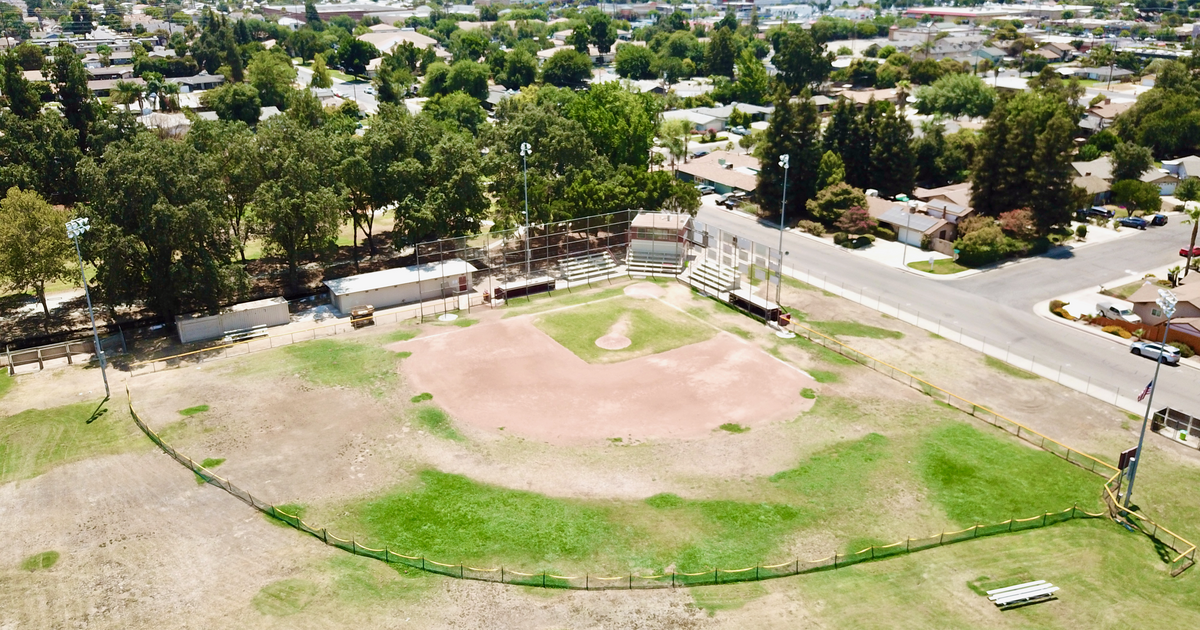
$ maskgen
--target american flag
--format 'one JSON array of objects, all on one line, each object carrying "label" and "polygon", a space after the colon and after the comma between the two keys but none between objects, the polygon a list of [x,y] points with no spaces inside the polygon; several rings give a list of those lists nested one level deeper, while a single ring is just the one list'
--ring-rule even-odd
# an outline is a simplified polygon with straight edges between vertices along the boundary
[{"label": "american flag", "polygon": [[1152,390],[1154,383],[1155,382],[1151,381],[1140,394],[1137,399],[1138,402],[1141,402],[1145,397],[1149,395]]}]

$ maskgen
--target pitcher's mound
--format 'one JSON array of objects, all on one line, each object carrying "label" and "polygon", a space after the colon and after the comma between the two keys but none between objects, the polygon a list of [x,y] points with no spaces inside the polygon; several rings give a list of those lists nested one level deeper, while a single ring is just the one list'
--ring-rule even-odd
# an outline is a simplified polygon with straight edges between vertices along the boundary
[{"label": "pitcher's mound", "polygon": [[595,342],[596,346],[606,350],[618,350],[623,349],[631,345],[631,340],[623,335],[609,334],[598,338]]}]

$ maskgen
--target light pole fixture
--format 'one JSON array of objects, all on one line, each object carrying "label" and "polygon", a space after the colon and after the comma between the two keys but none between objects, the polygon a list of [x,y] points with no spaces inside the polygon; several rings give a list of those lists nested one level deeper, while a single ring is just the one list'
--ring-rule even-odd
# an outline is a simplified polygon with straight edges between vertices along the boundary
[{"label": "light pole fixture", "polygon": [[531,274],[530,235],[527,172],[527,157],[532,153],[530,144],[526,142],[522,142],[520,146],[520,154],[522,158],[523,170],[524,197],[525,239],[526,261],[526,277],[528,278]]},{"label": "light pole fixture", "polygon": [[[911,232],[911,218],[915,211],[918,203],[914,200],[908,200],[908,208],[905,227],[906,233],[906,238]],[[908,243],[902,239],[900,239],[902,246],[902,267],[906,266],[906,258]],[[907,196],[903,197],[907,200]]]},{"label": "light pole fixture", "polygon": [[94,340],[96,355],[98,359],[105,388],[106,400],[110,398],[110,391],[106,373],[106,361],[103,349],[100,342],[86,276],[84,269],[79,242],[79,237],[90,229],[89,218],[81,217],[66,223],[67,234],[74,242],[81,273],[82,284],[85,291]]},{"label": "light pole fixture", "polygon": [[1150,385],[1146,409],[1144,415],[1137,448],[1130,468],[1129,481],[1124,500],[1124,508],[1129,509],[1135,481],[1142,454],[1143,443],[1152,407],[1153,399],[1166,345],[1170,327],[1170,321],[1176,311],[1177,299],[1173,293],[1165,289],[1158,289],[1159,296],[1156,303],[1166,318],[1162,343],[1162,347],[1160,347],[1153,380]]},{"label": "light pole fixture", "polygon": [[[790,166],[790,154],[782,154],[779,158],[778,165],[784,169],[784,175],[781,208],[779,243],[779,268],[777,272],[779,275],[779,282],[777,286],[776,302],[781,302],[782,272],[784,263],[783,240],[785,229],[787,183]],[[768,288],[769,286],[769,268],[768,270]]]}]

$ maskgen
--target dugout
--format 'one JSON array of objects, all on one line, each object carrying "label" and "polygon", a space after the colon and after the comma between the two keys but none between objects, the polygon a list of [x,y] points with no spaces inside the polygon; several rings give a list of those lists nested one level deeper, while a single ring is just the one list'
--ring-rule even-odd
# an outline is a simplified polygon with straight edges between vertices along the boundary
[{"label": "dugout", "polygon": [[472,275],[475,269],[465,261],[458,258],[345,277],[324,282],[330,293],[333,306],[343,314],[348,314],[357,306],[372,305],[376,310],[433,299],[446,298],[467,293],[472,290]]},{"label": "dugout", "polygon": [[729,300],[732,305],[738,308],[766,321],[778,321],[782,311],[779,305],[752,293],[751,288],[742,288],[729,292]]},{"label": "dugout", "polygon": [[255,301],[237,304],[220,310],[217,314],[209,315],[198,313],[177,316],[175,322],[180,341],[184,343],[220,338],[229,332],[254,328],[274,326],[290,323],[290,316],[287,301],[282,297],[275,297]]}]

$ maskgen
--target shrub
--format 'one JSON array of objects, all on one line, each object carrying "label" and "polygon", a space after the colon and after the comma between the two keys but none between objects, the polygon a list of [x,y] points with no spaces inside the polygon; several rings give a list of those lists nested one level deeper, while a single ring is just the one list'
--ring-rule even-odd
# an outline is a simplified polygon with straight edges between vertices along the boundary
[{"label": "shrub", "polygon": [[844,232],[837,232],[833,234],[833,240],[835,244],[840,245],[844,245],[850,240],[850,236]]},{"label": "shrub", "polygon": [[854,239],[853,244],[854,249],[861,248],[869,246],[873,244],[875,240],[875,236],[870,234],[862,235]]},{"label": "shrub", "polygon": [[1175,341],[1177,342],[1169,342],[1169,345],[1175,347],[1180,351],[1182,358],[1189,358],[1195,356],[1195,352],[1192,347],[1185,343]]},{"label": "shrub", "polygon": [[1110,325],[1102,328],[1103,332],[1118,336],[1124,339],[1130,339],[1132,336],[1130,332],[1119,326],[1115,325]]},{"label": "shrub", "polygon": [[1000,227],[993,222],[968,233],[956,242],[955,247],[960,250],[960,263],[971,267],[975,267],[993,263],[1008,254],[1010,250],[1008,241]]},{"label": "shrub", "polygon": [[1088,229],[1086,224],[1081,224],[1076,227],[1075,232],[1076,237],[1080,239],[1086,239]]},{"label": "shrub", "polygon": [[878,225],[875,230],[875,235],[879,238],[890,241],[895,241],[897,237],[896,232],[890,228],[884,225]]},{"label": "shrub", "polygon": [[866,209],[860,206],[853,206],[845,211],[835,222],[835,226],[840,230],[853,234],[866,234],[872,231],[879,223],[872,217]]},{"label": "shrub", "polygon": [[797,223],[797,227],[802,231],[817,236],[823,236],[826,231],[824,226],[817,222],[809,220],[802,220]]},{"label": "shrub", "polygon": [[1064,308],[1068,303],[1061,300],[1056,299],[1050,301],[1049,306],[1050,311],[1054,312],[1053,311]]}]

